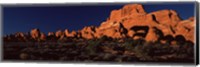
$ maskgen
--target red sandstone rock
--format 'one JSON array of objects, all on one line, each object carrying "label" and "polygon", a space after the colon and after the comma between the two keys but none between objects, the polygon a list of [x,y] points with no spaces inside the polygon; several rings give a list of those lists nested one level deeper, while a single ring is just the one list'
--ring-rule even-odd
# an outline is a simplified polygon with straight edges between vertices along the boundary
[{"label": "red sandstone rock", "polygon": [[67,38],[70,34],[69,30],[68,29],[64,29],[66,30],[63,32],[65,32],[65,36],[67,36]]},{"label": "red sandstone rock", "polygon": [[66,28],[65,33],[66,37],[73,37],[77,36],[77,32],[75,31],[69,32]]},{"label": "red sandstone rock", "polygon": [[132,36],[136,33],[134,31],[130,30],[129,30],[127,35],[130,37],[134,37]]},{"label": "red sandstone rock", "polygon": [[[16,39],[22,41],[26,41],[27,39],[24,33],[20,32],[18,32],[14,34],[15,38]],[[8,37],[8,40],[11,40],[13,38]]]},{"label": "red sandstone rock", "polygon": [[154,42],[158,40],[159,37],[158,34],[155,33],[156,30],[152,28],[151,27],[148,31],[148,32],[145,38],[146,41],[154,41]]},{"label": "red sandstone rock", "polygon": [[96,27],[92,26],[87,26],[89,27],[84,27],[81,31],[81,35],[82,37],[87,39],[91,39],[95,37],[94,35],[96,31]]},{"label": "red sandstone rock", "polygon": [[15,37],[20,37],[25,38],[25,37],[24,33],[20,32],[16,32],[18,33],[15,33]]},{"label": "red sandstone rock", "polygon": [[46,35],[43,33],[41,33],[40,39],[42,40],[46,40]]},{"label": "red sandstone rock", "polygon": [[116,23],[114,24],[110,27],[103,29],[97,29],[97,33],[102,36],[104,36],[104,35],[109,37],[116,38],[121,38],[126,37],[126,36],[128,32],[126,28],[124,28],[124,25],[120,23]]},{"label": "red sandstone rock", "polygon": [[[167,35],[171,35],[174,37],[178,35],[182,35],[184,36],[186,40],[194,41],[194,35],[191,34],[194,34],[194,18],[192,17],[187,20],[182,21],[179,17],[177,12],[173,10],[170,10],[166,9],[153,12],[147,14],[144,10],[141,4],[129,4],[129,5],[125,5],[122,9],[114,10],[111,13],[110,17],[100,25],[98,29],[102,32],[96,32],[101,35],[99,36],[104,35],[115,38],[120,37],[119,31],[117,30],[118,26],[117,24],[120,23],[124,26],[124,28],[128,30],[128,32],[126,35],[134,38],[132,39],[144,38],[148,41],[155,41],[159,39],[157,38],[163,37]],[[132,27],[136,27],[134,26],[145,26],[149,27],[146,37],[136,36],[137,37],[133,37],[134,34],[140,33],[139,32],[139,31],[136,32],[131,30]],[[180,23],[182,22],[192,22],[190,23]],[[151,28],[153,27],[157,28],[156,30]],[[189,29],[190,29],[190,31],[186,30]],[[140,32],[141,33],[142,33],[142,31]],[[160,33],[157,32],[159,31]],[[100,33],[103,32],[105,33]]]},{"label": "red sandstone rock", "polygon": [[55,34],[56,36],[57,37],[60,39],[63,39],[64,35],[65,36],[63,31],[62,30],[58,30],[58,32],[57,30]]},{"label": "red sandstone rock", "polygon": [[30,32],[31,37],[34,39],[41,37],[40,36],[40,30],[36,28],[34,30],[33,28]]},{"label": "red sandstone rock", "polygon": [[55,33],[53,32],[48,32],[48,36],[55,36]]},{"label": "red sandstone rock", "polygon": [[187,41],[188,40],[194,42],[194,36],[195,38],[194,33],[195,23],[194,19],[189,18],[188,20],[184,20],[178,23],[176,29],[176,35],[183,35]]},{"label": "red sandstone rock", "polygon": [[[64,32],[60,30],[58,30],[55,34],[52,32],[48,33],[48,36],[55,36],[61,38],[65,36],[68,37],[82,37],[87,39],[98,38],[103,37],[101,36],[106,36],[114,38],[119,38],[132,37],[133,39],[137,39],[141,38],[146,40],[147,41],[156,41],[160,38],[169,35],[173,37],[179,35],[183,36],[186,40],[194,42],[194,33],[195,23],[196,21],[194,17],[192,17],[186,20],[182,20],[180,19],[178,14],[176,11],[167,9],[156,11],[150,13],[146,13],[142,5],[140,4],[130,4],[126,5],[122,8],[111,11],[110,16],[107,20],[101,23],[100,26],[97,27],[93,26],[87,26],[82,29],[78,31],[74,31],[70,32],[69,31],[67,28]],[[36,39],[37,38],[41,37],[41,39],[45,39],[45,35],[40,33],[39,29],[32,29],[30,33],[32,38]],[[20,33],[21,34],[15,35],[18,36],[23,37],[24,35]],[[142,34],[143,35],[138,35],[138,34]]]}]

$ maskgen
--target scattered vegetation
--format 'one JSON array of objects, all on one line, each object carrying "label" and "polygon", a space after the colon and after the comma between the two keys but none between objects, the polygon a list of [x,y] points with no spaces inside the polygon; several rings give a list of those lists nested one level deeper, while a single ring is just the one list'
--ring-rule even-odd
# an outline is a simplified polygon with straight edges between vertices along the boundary
[{"label": "scattered vegetation", "polygon": [[38,42],[30,42],[32,43],[26,42],[15,43],[9,42],[5,42],[4,45],[4,58],[2,59],[9,60],[51,60],[72,61],[83,61],[87,62],[96,61],[102,61],[107,62],[105,61],[120,62],[184,62],[193,63],[194,61],[194,50],[193,43],[188,41],[182,42],[180,42],[176,41],[176,42],[172,44],[170,42],[162,43],[158,42],[160,41],[152,42],[148,42],[142,39],[140,39],[134,40],[130,38],[122,39],[114,39],[104,36],[98,39],[90,39],[90,40],[79,38],[66,38],[62,40],[58,40],[57,42],[53,42],[49,41],[45,42],[42,41]]}]

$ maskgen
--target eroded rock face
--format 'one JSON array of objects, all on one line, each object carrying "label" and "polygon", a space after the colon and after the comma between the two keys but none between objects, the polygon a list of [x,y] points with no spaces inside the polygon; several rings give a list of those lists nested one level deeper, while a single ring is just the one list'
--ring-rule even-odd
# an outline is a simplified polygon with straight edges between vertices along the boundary
[{"label": "eroded rock face", "polygon": [[[114,24],[118,23],[122,23],[130,19],[136,19],[141,20],[138,18],[143,18],[146,13],[144,10],[142,5],[140,4],[130,4],[126,5],[121,9],[111,11],[111,13],[109,19],[101,24],[100,29],[104,29],[114,25]],[[125,26],[128,26],[126,25],[122,24]]]},{"label": "eroded rock face", "polygon": [[[175,26],[180,20],[180,19],[177,13],[175,12],[177,11],[171,10],[159,10],[161,11],[156,11],[148,14],[154,15],[153,16],[154,21],[155,21],[161,24],[166,25]],[[155,18],[154,19],[154,17],[155,17]]]},{"label": "eroded rock face", "polygon": [[56,31],[55,36],[59,39],[63,39],[65,37],[65,33],[61,30],[57,30],[59,31]]},{"label": "eroded rock face", "polygon": [[146,41],[154,41],[154,42],[158,40],[159,36],[160,35],[154,32],[157,31],[156,29],[152,28],[151,27],[148,31],[148,32],[145,38]]},{"label": "eroded rock face", "polygon": [[81,35],[82,37],[87,39],[91,39],[95,38],[95,35],[94,35],[96,32],[96,27],[94,26],[87,26],[89,27],[84,27],[81,31]]},{"label": "eroded rock face", "polygon": [[69,30],[67,29],[64,31],[65,35],[65,36],[69,36],[70,34]]},{"label": "eroded rock face", "polygon": [[[178,13],[174,10],[170,10],[166,9],[152,12],[150,13],[146,13],[142,5],[140,4],[129,4],[127,5],[126,5],[122,8],[111,11],[110,16],[107,20],[101,23],[100,26],[87,26],[77,31],[71,31],[71,32],[67,29],[64,31],[59,30],[56,32],[55,33],[51,32],[48,33],[48,36],[54,36],[61,39],[66,36],[67,37],[77,37],[84,38],[88,39],[99,38],[103,36],[107,36],[113,38],[123,38],[130,37],[134,39],[144,39],[147,41],[162,41],[162,43],[165,43],[167,40],[163,38],[167,37],[172,38],[176,38],[176,36],[183,36],[185,39],[186,40],[194,42],[194,31],[196,19],[195,21],[194,17],[190,17],[189,19],[185,20],[180,19]],[[32,38],[36,39],[37,38],[45,39],[45,35],[40,32],[39,29],[32,29],[30,33]],[[20,33],[17,36],[23,37],[24,35]]]},{"label": "eroded rock face", "polygon": [[176,31],[176,35],[183,35],[186,39],[187,40],[194,42],[194,39],[195,35],[194,37],[195,33],[194,31],[195,25],[195,20],[191,18],[187,19],[189,20],[185,20],[181,21],[178,23],[175,31]]},{"label": "eroded rock face", "polygon": [[146,12],[144,10],[142,5],[140,4],[127,4],[129,5],[125,5],[122,9],[114,10],[111,12],[109,19],[110,21],[114,21],[118,22],[122,20],[121,19],[131,16],[142,14],[146,14]]},{"label": "eroded rock face", "polygon": [[114,38],[122,38],[127,36],[128,31],[125,27],[124,29],[124,25],[121,23],[114,23],[113,25],[107,28],[103,29],[97,29],[97,34],[98,32],[99,37],[104,36],[106,36]]},{"label": "eroded rock face", "polygon": [[34,30],[33,28],[30,32],[31,37],[34,39],[40,38],[40,30],[36,28]]},{"label": "eroded rock face", "polygon": [[15,37],[20,37],[25,38],[25,34],[21,32],[17,32],[16,34],[15,32]]},{"label": "eroded rock face", "polygon": [[48,32],[48,36],[55,36],[55,33],[53,32]]},{"label": "eroded rock face", "polygon": [[129,30],[127,35],[130,37],[134,37],[132,36],[136,33],[132,30]]},{"label": "eroded rock face", "polygon": [[46,40],[46,35],[43,33],[39,33],[41,34],[40,39],[42,40]]},{"label": "eroded rock face", "polygon": [[27,36],[23,33],[22,32],[18,32],[14,34],[14,38],[12,37],[7,37],[11,40],[12,39],[15,39],[21,41],[26,41],[27,40]]},{"label": "eroded rock face", "polygon": [[69,31],[67,28],[65,31],[65,36],[68,37],[77,37],[78,35],[77,36],[78,32],[74,31],[70,32]]},{"label": "eroded rock face", "polygon": [[77,33],[76,31],[73,31],[70,33],[72,37],[76,37]]},{"label": "eroded rock face", "polygon": [[[126,36],[132,37],[133,39],[144,38],[148,41],[156,41],[168,35],[175,37],[178,35],[183,35],[187,41],[188,40],[195,42],[194,41],[194,18],[192,17],[187,20],[181,20],[179,17],[178,13],[174,10],[170,10],[166,9],[153,12],[147,14],[144,10],[141,4],[130,4],[129,5],[125,5],[122,9],[114,10],[111,13],[110,17],[99,26],[99,30],[103,31],[104,32],[103,35],[109,36],[114,38],[117,36],[121,36],[116,34],[120,31],[118,31],[116,30],[118,22],[119,23],[121,23],[124,27],[124,28],[128,30]],[[145,34],[139,33],[139,31],[133,31],[132,28],[137,26],[140,27],[146,26],[149,27],[149,28]],[[141,30],[140,32],[142,32]],[[189,23],[190,22],[192,23]]]}]

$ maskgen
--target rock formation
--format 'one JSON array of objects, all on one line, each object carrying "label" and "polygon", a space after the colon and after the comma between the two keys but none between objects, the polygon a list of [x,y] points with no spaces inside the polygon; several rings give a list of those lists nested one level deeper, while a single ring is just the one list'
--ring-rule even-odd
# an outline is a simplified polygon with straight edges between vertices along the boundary
[{"label": "rock formation", "polygon": [[44,33],[40,33],[41,36],[40,37],[41,40],[46,40],[46,35]]},{"label": "rock formation", "polygon": [[81,32],[81,36],[84,38],[89,39],[95,38],[95,35],[94,35],[96,32],[96,27],[92,26],[87,26],[89,27],[85,27],[79,32]]},{"label": "rock formation", "polygon": [[[127,31],[127,33],[126,35],[133,38],[134,39],[143,38],[148,41],[155,41],[168,35],[172,35],[174,38],[178,35],[183,35],[187,41],[188,40],[194,42],[194,23],[195,21],[194,17],[192,17],[187,20],[181,20],[178,14],[175,10],[170,10],[166,9],[148,13],[145,12],[142,5],[138,4],[128,4],[130,5],[125,5],[122,9],[114,10],[111,13],[110,17],[99,26],[99,30],[103,31],[104,33],[103,35],[109,36],[115,38],[117,37],[115,36],[121,37],[121,35],[117,35],[117,33],[119,33],[120,32],[116,30],[116,28],[119,28],[118,24],[120,23]],[[138,31],[135,30],[140,29],[140,31],[146,31],[142,33]],[[142,27],[147,27],[149,28],[144,28]],[[115,29],[113,29],[114,27]],[[115,34],[116,33],[116,36]]]},{"label": "rock formation", "polygon": [[64,32],[66,37],[74,37],[78,36],[78,32],[75,31],[69,32],[68,28],[67,30],[66,28],[65,32]]},{"label": "rock formation", "polygon": [[46,35],[44,33],[40,32],[40,30],[36,28],[34,30],[33,28],[30,32],[30,35],[32,39],[37,41],[46,40]]},{"label": "rock formation", "polygon": [[[110,16],[106,21],[102,22],[100,26],[97,27],[93,26],[87,26],[80,30],[76,31],[71,31],[71,32],[67,29],[64,31],[59,30],[54,33],[49,31],[48,36],[54,36],[60,39],[61,39],[64,37],[76,37],[88,39],[99,38],[103,36],[106,36],[114,38],[123,38],[130,37],[134,39],[138,39],[141,38],[146,40],[147,41],[157,41],[159,40],[163,42],[163,44],[166,40],[166,37],[169,37],[173,39],[169,41],[171,41],[180,35],[184,37],[186,39],[184,40],[192,41],[194,44],[194,34],[195,22],[196,22],[194,17],[190,17],[189,19],[185,20],[180,19],[179,15],[178,14],[175,10],[166,9],[153,12],[149,13],[146,12],[141,4],[130,4],[126,5],[122,8],[111,11]],[[41,38],[39,39],[45,40],[46,38],[45,34],[42,34],[39,29],[32,29],[30,33],[31,37],[34,39]],[[16,36],[24,37],[24,35],[20,33]]]},{"label": "rock formation", "polygon": [[41,37],[40,36],[40,30],[36,28],[34,30],[33,28],[30,32],[31,37],[34,39]]},{"label": "rock formation", "polygon": [[53,32],[48,32],[48,36],[55,36],[55,33]]}]

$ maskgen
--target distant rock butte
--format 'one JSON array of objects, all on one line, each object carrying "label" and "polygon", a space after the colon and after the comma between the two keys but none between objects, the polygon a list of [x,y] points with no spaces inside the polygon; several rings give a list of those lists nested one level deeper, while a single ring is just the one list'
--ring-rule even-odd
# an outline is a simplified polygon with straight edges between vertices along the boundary
[{"label": "distant rock butte", "polygon": [[[196,22],[194,17],[190,17],[189,19],[185,20],[180,19],[179,15],[178,14],[175,10],[171,10],[167,9],[157,11],[149,13],[146,12],[141,4],[127,4],[129,5],[125,5],[122,9],[119,9],[111,11],[110,16],[106,21],[102,22],[100,26],[97,27],[93,26],[87,26],[82,29],[78,31],[71,31],[71,32],[67,29],[63,31],[61,30],[59,30],[56,32],[55,33],[51,32],[48,33],[48,36],[54,36],[61,39],[64,37],[80,37],[88,39],[99,38],[103,36],[106,36],[114,38],[123,38],[130,37],[134,39],[144,38],[146,41],[156,41],[160,40],[160,41],[164,42],[170,38],[170,37],[175,40],[176,38],[176,36],[181,36],[185,38],[185,39],[194,43],[194,32],[195,22]],[[34,39],[41,38],[39,39],[45,40],[46,37],[45,34],[41,33],[39,29],[32,29],[30,32],[31,37]],[[23,37],[25,38],[23,33],[19,33],[15,35],[18,36]]]}]

